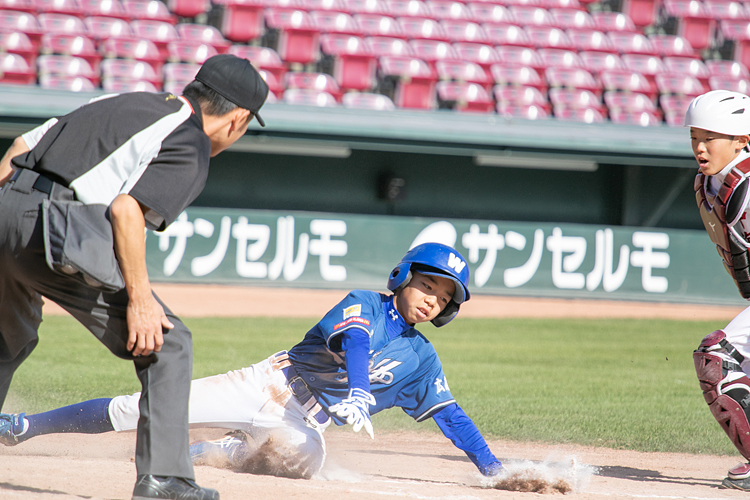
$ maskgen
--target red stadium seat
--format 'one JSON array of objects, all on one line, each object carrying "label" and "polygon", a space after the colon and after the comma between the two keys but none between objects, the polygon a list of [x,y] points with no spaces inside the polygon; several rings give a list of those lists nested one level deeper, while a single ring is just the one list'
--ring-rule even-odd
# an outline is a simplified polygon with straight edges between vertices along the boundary
[{"label": "red stadium seat", "polygon": [[494,112],[495,106],[494,100],[483,86],[473,83],[466,83],[442,81],[437,83],[436,89],[438,98],[442,106],[446,106],[458,111],[487,113]]},{"label": "red stadium seat", "polygon": [[553,48],[574,50],[575,48],[572,42],[565,32],[559,28],[538,26],[527,26],[525,30],[533,44],[538,48]]},{"label": "red stadium seat", "polygon": [[37,60],[38,73],[40,77],[44,75],[61,75],[75,77],[84,77],[89,79],[97,86],[100,80],[99,72],[93,68],[85,59],[73,56],[65,55],[42,55]]},{"label": "red stadium seat", "polygon": [[673,19],[677,26],[677,35],[685,38],[693,48],[699,51],[705,49],[711,45],[716,23],[700,0],[664,0],[664,9],[668,18]]},{"label": "red stadium seat", "polygon": [[726,60],[706,60],[705,64],[709,72],[709,76],[722,76],[741,79],[750,79],[750,72],[746,66],[739,62]]},{"label": "red stadium seat", "polygon": [[491,65],[501,62],[496,50],[491,45],[463,42],[452,44],[460,60],[471,62],[478,64],[486,71],[489,71]]},{"label": "red stadium seat", "polygon": [[613,91],[613,90],[637,93],[641,93],[649,96],[650,98],[655,99],[658,94],[655,90],[653,90],[649,81],[644,75],[636,71],[626,70],[605,70],[600,73],[599,78],[605,91]]},{"label": "red stadium seat", "polygon": [[137,92],[135,91],[150,92],[159,92],[161,88],[160,86],[156,86],[152,83],[147,81],[113,78],[102,80],[102,87],[105,91],[114,93]]},{"label": "red stadium seat", "polygon": [[345,2],[342,0],[304,0],[305,4],[305,10],[312,11],[322,11],[343,12],[341,13],[347,12],[347,8]]},{"label": "red stadium seat", "polygon": [[21,32],[27,35],[35,47],[39,47],[43,33],[42,28],[37,19],[33,14],[19,11],[0,10],[0,24],[6,31],[16,31]]},{"label": "red stadium seat", "polygon": [[549,92],[550,102],[554,109],[570,108],[583,109],[587,109],[594,108],[605,114],[606,108],[602,103],[601,98],[591,91],[585,89],[559,88],[551,88]]},{"label": "red stadium seat", "polygon": [[623,0],[622,7],[622,12],[630,17],[636,27],[641,28],[654,24],[657,18],[657,11],[661,4],[661,0]]},{"label": "red stadium seat", "polygon": [[151,83],[155,86],[160,87],[162,83],[161,73],[157,72],[151,65],[145,62],[141,61],[118,59],[104,59],[101,64],[101,75],[103,80],[115,78],[118,79],[127,79],[139,81],[146,81]]},{"label": "red stadium seat", "polygon": [[628,125],[651,126],[660,126],[663,122],[659,113],[647,111],[636,111],[624,109],[619,109],[609,111],[610,120],[614,123]]},{"label": "red stadium seat", "polygon": [[727,20],[750,20],[750,12],[744,4],[734,1],[714,1],[704,0],[704,5],[710,18],[720,21]]},{"label": "red stadium seat", "polygon": [[125,11],[131,20],[151,20],[168,22],[176,25],[177,19],[169,10],[165,3],[159,0],[122,0],[122,4]]},{"label": "red stadium seat", "polygon": [[690,75],[699,79],[704,85],[708,84],[710,73],[707,67],[703,61],[698,59],[683,57],[672,57],[663,57],[664,65],[668,73]]},{"label": "red stadium seat", "polygon": [[167,5],[170,12],[179,17],[186,18],[193,18],[210,10],[210,0],[167,0]]},{"label": "red stadium seat", "polygon": [[709,78],[709,86],[711,90],[728,90],[748,94],[750,91],[750,79],[746,78],[736,78],[717,76],[713,76]]},{"label": "red stadium seat", "polygon": [[501,46],[496,48],[499,60],[499,63],[512,66],[526,66],[538,71],[542,71],[547,68],[536,49],[525,47]]},{"label": "red stadium seat", "polygon": [[36,2],[33,0],[0,0],[0,10],[6,11],[10,11],[23,12],[32,14],[36,15],[37,11]]},{"label": "red stadium seat", "polygon": [[533,105],[517,105],[498,102],[496,107],[498,114],[499,114],[507,118],[517,118],[533,120],[538,119],[544,119],[549,117],[549,111],[541,106]]},{"label": "red stadium seat", "polygon": [[483,27],[489,43],[496,46],[509,46],[534,47],[534,44],[526,32],[522,27],[510,24],[499,24],[485,23]]},{"label": "red stadium seat", "polygon": [[600,11],[590,13],[596,25],[596,29],[603,32],[637,32],[637,29],[631,18],[626,14],[618,12]]},{"label": "red stadium seat", "polygon": [[178,40],[167,43],[168,53],[168,60],[171,62],[177,62],[197,64],[203,64],[209,58],[218,54],[215,48],[211,45],[200,41],[186,40]]},{"label": "red stadium seat", "polygon": [[273,49],[268,47],[241,45],[232,45],[229,49],[228,53],[232,54],[239,57],[247,59],[258,69],[262,69],[274,74],[277,79],[282,82],[288,69],[286,65],[282,60],[278,53]]},{"label": "red stadium seat", "polygon": [[321,47],[324,53],[334,56],[333,75],[340,88],[347,90],[355,90],[362,91],[372,89],[376,82],[376,76],[377,60],[370,50],[369,45],[360,37],[345,35],[328,34],[321,36]]},{"label": "red stadium seat", "polygon": [[659,112],[652,98],[645,94],[613,90],[604,93],[604,102],[610,111],[617,110],[623,110],[636,112],[640,112],[644,111],[654,113]]},{"label": "red stadium seat", "polygon": [[641,33],[624,32],[611,32],[607,33],[616,50],[622,54],[636,54],[659,55],[652,42],[649,38]]},{"label": "red stadium seat", "polygon": [[558,87],[588,90],[598,95],[601,94],[601,85],[594,77],[591,73],[584,69],[579,68],[551,67],[545,70],[545,76],[548,83],[551,88]]},{"label": "red stadium seat", "polygon": [[88,17],[83,20],[88,35],[98,41],[104,40],[110,38],[130,38],[134,37],[134,33],[129,23],[121,19],[116,18],[95,16],[96,17]]},{"label": "red stadium seat", "polygon": [[0,54],[0,83],[7,84],[27,85],[36,83],[37,75],[33,67],[31,67],[21,55],[12,53]]},{"label": "red stadium seat", "polygon": [[528,86],[502,85],[495,85],[493,88],[493,94],[497,102],[511,105],[522,106],[534,105],[542,107],[549,113],[551,112],[551,107],[546,97],[542,94],[538,88]]},{"label": "red stadium seat", "polygon": [[55,75],[44,75],[39,77],[39,85],[42,89],[49,90],[58,90],[74,92],[92,92],[96,90],[96,85],[88,79],[84,77],[78,77]]},{"label": "red stadium seat", "polygon": [[667,72],[667,68],[661,57],[657,56],[640,54],[624,54],[622,58],[627,69],[638,73],[644,76],[650,84],[650,93],[658,93],[658,87],[656,83],[656,75]]},{"label": "red stadium seat", "polygon": [[349,14],[340,12],[324,11],[317,11],[309,13],[314,23],[322,33],[326,33],[350,35],[355,35],[360,36],[362,32],[353,17]]},{"label": "red stadium seat", "polygon": [[606,34],[598,30],[580,29],[568,29],[566,32],[572,43],[575,51],[594,51],[612,53],[618,53],[614,45]]},{"label": "red stadium seat", "polygon": [[385,15],[373,14],[355,14],[353,17],[360,29],[363,36],[403,37],[403,33],[400,24],[393,18]]},{"label": "red stadium seat", "polygon": [[481,25],[471,21],[453,20],[442,20],[440,22],[450,41],[456,43],[464,42],[473,43],[487,43],[489,40]]},{"label": "red stadium seat", "polygon": [[413,55],[418,58],[423,60],[429,64],[434,68],[435,61],[443,60],[459,60],[459,55],[453,46],[448,42],[433,40],[424,40],[416,39],[408,42],[411,47]]},{"label": "red stadium seat", "polygon": [[499,5],[492,3],[487,3],[478,1],[467,4],[475,21],[481,23],[508,24],[515,24],[516,22],[510,9],[503,5]]},{"label": "red stadium seat", "polygon": [[92,68],[98,68],[102,57],[96,46],[94,40],[84,35],[77,35],[61,33],[49,33],[42,36],[40,53],[45,54],[69,55],[83,58],[88,61]]},{"label": "red stadium seat", "polygon": [[516,5],[509,6],[509,8],[516,22],[517,23],[522,26],[534,26],[557,27],[557,23],[551,13],[546,9],[534,6]]},{"label": "red stadium seat", "polygon": [[382,94],[366,93],[358,93],[352,92],[344,95],[342,99],[342,103],[346,108],[375,110],[380,111],[387,111],[395,109],[395,105],[390,98]]},{"label": "red stadium seat", "polygon": [[319,59],[319,40],[320,32],[307,12],[299,10],[267,10],[265,15],[266,23],[268,27],[280,30],[277,51],[283,60],[289,63],[309,64]]},{"label": "red stadium seat", "polygon": [[346,12],[354,14],[391,15],[387,5],[384,0],[343,0],[346,7]]},{"label": "red stadium seat", "polygon": [[729,20],[725,20],[720,22],[720,33],[726,44],[730,46],[732,51],[731,56],[733,60],[742,63],[745,67],[750,67],[750,21]]},{"label": "red stadium seat", "polygon": [[516,66],[503,64],[496,64],[491,67],[491,73],[496,84],[530,87],[534,87],[538,89],[542,92],[546,92],[548,88],[546,80],[534,69],[530,67],[520,65]]},{"label": "red stadium seat", "polygon": [[165,80],[163,87],[163,92],[168,92],[175,95],[180,95],[183,91],[186,86],[190,83],[190,81],[174,80]]},{"label": "red stadium seat", "polygon": [[499,3],[506,6],[529,6],[545,8],[545,0],[503,0],[501,1],[495,1],[495,3]]},{"label": "red stadium seat", "polygon": [[135,20],[130,23],[135,37],[146,39],[152,41],[158,48],[162,57],[166,59],[169,55],[167,46],[169,42],[175,41],[181,39],[174,25],[168,22],[155,20],[144,19],[142,20]]},{"label": "red stadium seat", "polygon": [[334,96],[324,91],[312,89],[290,89],[285,92],[282,101],[285,103],[293,105],[300,105],[322,107],[336,107],[338,104]]},{"label": "red stadium seat", "polygon": [[659,104],[664,113],[664,118],[668,125],[673,126],[681,127],[683,126],[685,114],[689,105],[693,98],[689,96],[664,94],[659,97]]},{"label": "red stadium seat", "polygon": [[619,69],[622,70],[627,69],[623,60],[619,55],[604,52],[590,51],[584,51],[579,53],[579,55],[584,64],[584,68],[596,75],[602,71],[607,70]]},{"label": "red stadium seat", "polygon": [[602,123],[606,121],[604,114],[596,108],[569,108],[563,106],[553,107],[553,114],[558,120],[580,122],[592,124],[597,123]]},{"label": "red stadium seat", "polygon": [[440,23],[436,20],[425,18],[408,17],[408,18],[403,17],[398,19],[404,34],[407,39],[424,39],[444,41],[449,41],[450,39]]},{"label": "red stadium seat", "polygon": [[539,5],[548,9],[556,9],[558,8],[569,9],[586,10],[580,3],[591,3],[592,0],[586,0],[585,2],[581,2],[578,0],[542,0]]},{"label": "red stadium seat", "polygon": [[425,2],[421,0],[385,0],[390,15],[397,18],[413,17],[422,18],[432,18],[432,14],[429,8]]},{"label": "red stadium seat", "polygon": [[221,14],[219,30],[225,39],[235,42],[241,43],[248,42],[260,37],[264,34],[264,12],[265,8],[263,0],[214,0],[213,4],[221,6]]},{"label": "red stadium seat", "polygon": [[184,82],[185,84],[191,82],[194,78],[201,66],[197,64],[177,63],[166,63],[162,69],[163,78],[164,78],[165,91],[169,91],[166,88],[168,82]]},{"label": "red stadium seat", "polygon": [[231,43],[225,39],[219,30],[213,26],[200,24],[180,23],[175,26],[181,40],[197,41],[211,45],[220,54],[226,53],[231,45]]},{"label": "red stadium seat", "polygon": [[307,4],[304,0],[264,0],[264,4],[267,10],[301,10],[306,12],[308,11]]},{"label": "red stadium seat", "polygon": [[585,64],[576,51],[560,49],[539,49],[538,52],[543,62],[546,67],[556,67],[585,68]]},{"label": "red stadium seat", "polygon": [[73,15],[54,13],[41,13],[37,17],[42,33],[65,33],[78,35],[82,34],[86,35],[88,30],[82,19]]},{"label": "red stadium seat", "polygon": [[474,15],[467,5],[465,3],[452,0],[426,0],[426,3],[430,11],[433,18],[440,20],[445,20],[449,19],[454,20],[475,21]]},{"label": "red stadium seat", "polygon": [[130,21],[131,17],[127,12],[120,0],[80,0],[82,9],[85,16],[91,16],[112,17],[128,21]]},{"label": "red stadium seat", "polygon": [[5,53],[12,53],[17,54],[23,57],[30,67],[34,67],[38,53],[37,49],[26,34],[19,31],[0,31],[0,54]]},{"label": "red stadium seat", "polygon": [[597,30],[597,25],[593,18],[588,12],[573,8],[555,8],[550,10],[556,26],[567,30],[570,29],[576,29]]},{"label": "red stadium seat", "polygon": [[396,84],[395,89],[394,102],[398,108],[433,109],[436,105],[436,98],[435,94],[436,76],[434,72],[425,61],[417,58],[386,56],[379,59],[380,71],[384,77],[395,80]]},{"label": "red stadium seat", "polygon": [[148,63],[157,71],[161,71],[161,67],[166,61],[162,56],[157,46],[151,41],[146,39],[126,38],[111,38],[102,42],[100,50],[102,55],[107,58],[117,58],[142,61]]},{"label": "red stadium seat", "polygon": [[708,91],[708,85],[704,85],[695,77],[688,75],[663,74],[656,75],[657,85],[661,94],[673,94],[690,96],[694,97],[702,94]]},{"label": "red stadium seat", "polygon": [[375,57],[388,56],[393,56],[410,57],[415,56],[414,52],[410,44],[406,41],[400,38],[374,36],[366,38],[365,40],[371,52]]},{"label": "red stadium seat", "polygon": [[324,73],[310,72],[288,72],[285,76],[285,87],[288,89],[303,89],[321,91],[325,92],[331,95],[339,102],[342,92],[338,84],[332,76]]},{"label": "red stadium seat", "polygon": [[269,87],[269,91],[276,96],[281,97],[286,89],[284,85],[284,81],[280,79],[274,74],[264,69],[258,69],[258,72],[262,79],[266,82]]},{"label": "red stadium seat", "polygon": [[85,17],[85,14],[81,5],[78,0],[35,0],[36,9],[38,14],[49,14],[47,13],[69,15],[81,18]]},{"label": "red stadium seat", "polygon": [[688,40],[682,37],[675,35],[669,35],[656,34],[648,36],[656,52],[663,57],[676,56],[700,58],[700,55],[693,48]]},{"label": "red stadium seat", "polygon": [[491,88],[494,83],[491,73],[487,72],[478,64],[464,61],[450,60],[440,60],[435,63],[436,70],[440,80],[446,80],[470,83],[475,83],[483,86],[488,89]]}]

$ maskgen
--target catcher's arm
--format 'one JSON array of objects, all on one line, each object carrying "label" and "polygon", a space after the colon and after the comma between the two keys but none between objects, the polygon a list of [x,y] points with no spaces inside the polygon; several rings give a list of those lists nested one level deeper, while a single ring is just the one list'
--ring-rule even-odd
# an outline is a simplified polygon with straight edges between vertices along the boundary
[{"label": "catcher's arm", "polygon": [[445,436],[452,441],[455,446],[465,452],[470,459],[484,476],[493,476],[498,474],[503,467],[500,461],[493,455],[484,439],[475,424],[457,404],[453,403],[434,414],[433,418]]}]

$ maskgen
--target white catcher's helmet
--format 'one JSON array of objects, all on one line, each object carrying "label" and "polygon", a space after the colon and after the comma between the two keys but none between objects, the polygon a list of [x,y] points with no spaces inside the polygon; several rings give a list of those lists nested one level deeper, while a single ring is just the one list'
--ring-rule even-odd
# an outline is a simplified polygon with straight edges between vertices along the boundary
[{"label": "white catcher's helmet", "polygon": [[686,113],[684,127],[693,127],[731,136],[744,135],[750,135],[750,97],[741,93],[725,90],[714,90],[694,98],[690,104]]}]

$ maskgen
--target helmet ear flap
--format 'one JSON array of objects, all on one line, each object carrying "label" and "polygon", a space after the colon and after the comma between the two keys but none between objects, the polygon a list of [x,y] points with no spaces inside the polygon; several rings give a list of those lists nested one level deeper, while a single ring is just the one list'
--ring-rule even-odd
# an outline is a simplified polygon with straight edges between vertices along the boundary
[{"label": "helmet ear flap", "polygon": [[412,276],[410,263],[401,263],[393,269],[389,276],[387,287],[389,290],[393,292],[406,286],[411,280]]},{"label": "helmet ear flap", "polygon": [[443,326],[450,322],[457,315],[459,311],[460,305],[451,300],[445,307],[437,317],[431,321],[435,327],[439,327]]}]

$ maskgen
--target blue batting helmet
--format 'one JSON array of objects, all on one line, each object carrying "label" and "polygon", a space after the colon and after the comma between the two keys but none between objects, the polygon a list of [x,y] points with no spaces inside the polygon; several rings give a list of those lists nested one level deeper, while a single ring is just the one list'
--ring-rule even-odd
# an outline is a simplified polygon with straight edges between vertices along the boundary
[{"label": "blue batting helmet", "polygon": [[389,275],[387,288],[394,292],[408,285],[414,271],[427,275],[440,276],[452,280],[455,284],[455,289],[452,300],[432,322],[437,327],[443,326],[452,320],[457,314],[461,303],[470,299],[470,293],[468,289],[469,273],[469,268],[463,256],[457,251],[449,246],[438,243],[424,243],[410,249]]}]

